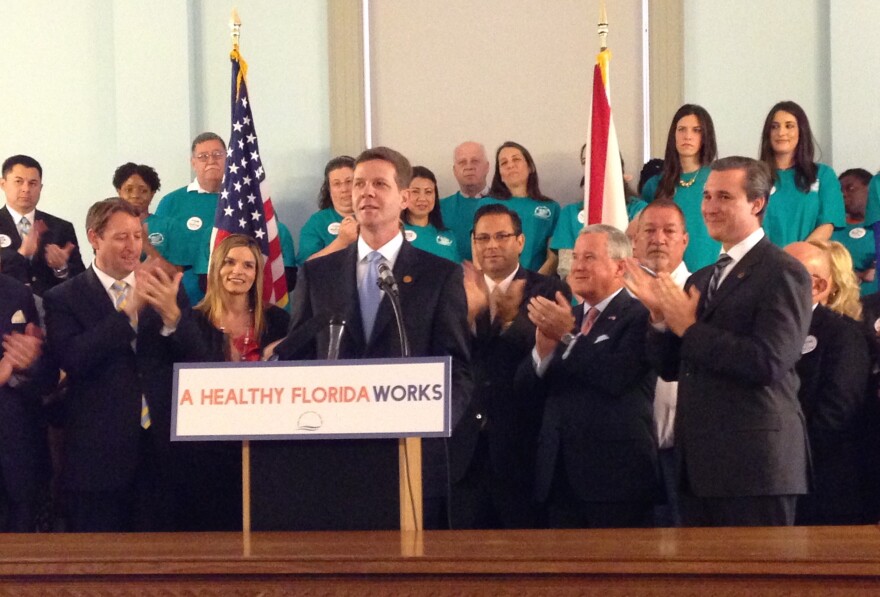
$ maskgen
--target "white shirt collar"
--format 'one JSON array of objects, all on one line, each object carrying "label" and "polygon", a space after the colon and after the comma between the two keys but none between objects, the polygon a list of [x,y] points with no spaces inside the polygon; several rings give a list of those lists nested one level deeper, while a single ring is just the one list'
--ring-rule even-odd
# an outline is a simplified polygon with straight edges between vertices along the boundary
[{"label": "white shirt collar", "polygon": [[[92,266],[98,278],[111,300],[115,300],[115,294],[111,289],[111,285],[117,281],[116,279],[104,272],[93,262]],[[133,288],[135,287],[135,275],[133,271],[121,280],[127,283]]]},{"label": "white shirt collar", "polygon": [[17,227],[22,217],[26,217],[31,225],[33,225],[35,221],[35,209],[26,214],[22,214],[13,209],[9,204],[6,204],[6,207],[12,218]]},{"label": "white shirt collar", "polygon": [[[399,231],[393,238],[380,248],[376,249],[389,264],[389,266],[393,269],[403,243],[403,235]],[[360,235],[357,243],[358,251],[358,262],[364,261],[369,254],[374,251],[363,239]]]},{"label": "white shirt collar", "polygon": [[187,187],[187,192],[196,192],[202,194],[213,194],[208,191],[202,188],[196,177]]},{"label": "white shirt collar", "polygon": [[763,228],[759,227],[744,239],[726,251],[726,254],[732,258],[731,266],[739,262],[751,249],[755,247],[758,243],[765,235]]},{"label": "white shirt collar", "polygon": [[507,292],[510,285],[520,268],[518,263],[513,272],[504,279],[497,283],[488,276],[489,275],[484,274],[484,278],[488,289],[489,295],[494,291],[496,287],[500,288],[502,292]]},{"label": "white shirt collar", "polygon": [[591,305],[586,302],[583,303],[583,311],[585,315],[586,315],[590,308],[596,308],[599,313],[601,314],[612,300],[624,289],[620,288],[601,301],[595,305]]},{"label": "white shirt collar", "polygon": [[683,288],[685,284],[690,276],[690,274],[684,261],[681,261],[679,264],[670,274],[671,279],[675,282],[676,285]]}]

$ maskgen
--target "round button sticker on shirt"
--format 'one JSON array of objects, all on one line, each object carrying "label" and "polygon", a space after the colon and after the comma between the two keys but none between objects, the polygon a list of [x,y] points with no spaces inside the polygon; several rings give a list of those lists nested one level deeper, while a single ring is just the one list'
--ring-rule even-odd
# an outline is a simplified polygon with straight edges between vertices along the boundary
[{"label": "round button sticker on shirt", "polygon": [[408,242],[412,242],[417,238],[417,234],[414,231],[410,230],[406,230],[405,233],[405,237]]},{"label": "round button sticker on shirt", "polygon": [[577,217],[578,222],[582,224],[585,223],[585,212],[584,210],[580,210]]},{"label": "round button sticker on shirt", "polygon": [[334,222],[330,224],[329,224],[327,228],[328,233],[335,236],[338,235],[340,227],[340,223],[338,222]]},{"label": "round button sticker on shirt", "polygon": [[857,227],[859,228],[854,228],[849,232],[849,236],[853,239],[860,239],[864,237],[866,233],[865,228]]},{"label": "round button sticker on shirt", "polygon": [[0,234],[0,248],[6,248],[12,245],[11,237],[8,237],[10,236],[4,234]]},{"label": "round button sticker on shirt", "polygon": [[202,226],[202,219],[196,216],[193,216],[187,220],[186,226],[189,230],[194,231],[199,230]]}]

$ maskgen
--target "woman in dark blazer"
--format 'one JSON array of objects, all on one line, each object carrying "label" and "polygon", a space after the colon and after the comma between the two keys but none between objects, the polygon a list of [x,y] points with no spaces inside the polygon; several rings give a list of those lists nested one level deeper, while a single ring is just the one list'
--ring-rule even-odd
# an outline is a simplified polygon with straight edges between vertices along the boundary
[{"label": "woman in dark blazer", "polygon": [[[280,307],[262,304],[263,258],[259,246],[251,237],[235,234],[226,238],[213,250],[210,260],[205,298],[193,310],[193,318],[202,341],[193,359],[202,362],[227,361],[259,361],[266,345],[285,337],[290,316]],[[177,446],[178,529],[191,531],[218,530],[240,530],[242,518],[241,448],[238,442],[180,442]]]}]

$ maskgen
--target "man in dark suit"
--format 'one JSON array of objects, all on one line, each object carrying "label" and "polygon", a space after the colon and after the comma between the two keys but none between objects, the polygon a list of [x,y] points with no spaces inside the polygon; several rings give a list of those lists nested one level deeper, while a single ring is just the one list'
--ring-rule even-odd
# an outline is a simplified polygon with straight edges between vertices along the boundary
[{"label": "man in dark suit", "polygon": [[764,238],[761,222],[773,181],[767,166],[750,158],[730,157],[714,162],[703,192],[702,213],[710,236],[722,243],[723,251],[718,263],[694,273],[683,291],[664,273],[654,280],[632,263],[630,288],[650,310],[654,328],[648,336],[649,357],[663,379],[679,381],[675,433],[683,478],[681,501],[683,523],[687,526],[765,526],[793,524],[797,495],[807,493],[808,452],[804,418],[797,399],[798,377],[795,368],[808,330],[810,318],[810,279],[802,265]]},{"label": "man in dark suit", "polygon": [[[452,427],[463,415],[470,392],[469,354],[466,317],[467,309],[461,270],[456,264],[416,249],[403,240],[399,217],[407,202],[412,169],[407,159],[394,150],[382,147],[364,151],[356,161],[352,200],[359,226],[359,238],[346,249],[307,262],[301,270],[293,297],[291,332],[275,351],[283,359],[325,358],[328,354],[329,330],[323,325],[316,337],[295,351],[290,347],[301,343],[297,333],[314,318],[325,321],[333,315],[346,321],[339,351],[339,358],[393,358],[401,356],[401,347],[389,297],[377,292],[376,278],[379,261],[389,265],[399,286],[401,308],[411,356],[452,356]],[[281,459],[280,450],[289,450],[289,465],[304,467],[295,473],[288,469],[289,479],[306,478],[313,484],[313,503],[302,502],[301,512],[308,512],[309,520],[297,515],[296,508],[281,502],[287,520],[276,519],[266,525],[272,528],[396,528],[398,520],[397,467],[396,442],[384,440],[324,442],[299,442],[279,448],[275,460]],[[443,440],[423,441],[423,462],[426,529],[445,525],[448,477]],[[312,500],[303,492],[297,492],[296,500]],[[269,475],[278,480],[280,472]]]},{"label": "man in dark suit", "polygon": [[41,491],[47,490],[49,468],[46,430],[41,417],[41,389],[57,380],[38,367],[42,344],[42,333],[39,329],[39,319],[32,294],[27,287],[8,276],[0,274],[0,336],[2,340],[0,351],[0,472],[2,500],[5,519],[0,525],[3,531],[18,532],[34,532]]},{"label": "man in dark suit", "polygon": [[539,295],[555,301],[556,292],[562,292],[570,299],[570,290],[557,278],[540,275],[518,266],[525,241],[519,216],[502,204],[490,204],[479,208],[474,216],[472,237],[480,270],[466,262],[465,286],[468,299],[468,317],[472,333],[472,366],[474,378],[474,390],[468,410],[450,441],[450,464],[452,471],[452,527],[457,528],[534,528],[538,525],[533,497],[534,458],[542,405],[513,381],[517,368],[534,346],[535,328],[528,318],[527,307],[529,299]]},{"label": "man in dark suit", "polygon": [[89,241],[96,253],[93,265],[86,271],[46,293],[45,302],[49,350],[68,375],[69,385],[61,484],[66,494],[70,529],[79,532],[99,531],[168,530],[169,504],[162,461],[167,452],[170,432],[170,392],[172,384],[172,362],[179,357],[175,338],[191,330],[180,306],[187,302],[179,286],[181,274],[170,277],[161,267],[141,264],[142,228],[136,209],[120,198],[101,200],[90,208],[86,222]]},{"label": "man in dark suit", "polygon": [[41,297],[45,291],[82,272],[84,268],[73,226],[66,221],[36,209],[42,189],[42,168],[35,159],[24,155],[16,155],[5,160],[2,166],[2,178],[0,182],[6,197],[6,204],[0,212],[0,270],[29,286],[35,295]]},{"label": "man in dark suit", "polygon": [[535,388],[535,393],[546,395],[537,451],[535,495],[542,504],[549,528],[650,527],[654,504],[660,494],[659,469],[651,403],[655,378],[651,373],[644,350],[648,314],[645,308],[622,288],[627,258],[632,256],[631,246],[623,231],[601,224],[584,227],[574,245],[569,283],[574,294],[584,297],[585,303],[572,309],[558,292],[555,302],[539,296],[529,302],[529,318],[537,328],[534,352],[521,365],[518,377]]},{"label": "man in dark suit", "polygon": [[873,521],[866,520],[861,469],[860,423],[864,416],[872,363],[868,338],[859,323],[824,306],[833,288],[830,257],[824,249],[807,242],[796,242],[785,247],[785,251],[803,264],[812,278],[813,312],[809,330],[797,368],[801,383],[798,395],[807,424],[813,475],[812,493],[800,498],[797,504],[796,525],[855,525]]}]

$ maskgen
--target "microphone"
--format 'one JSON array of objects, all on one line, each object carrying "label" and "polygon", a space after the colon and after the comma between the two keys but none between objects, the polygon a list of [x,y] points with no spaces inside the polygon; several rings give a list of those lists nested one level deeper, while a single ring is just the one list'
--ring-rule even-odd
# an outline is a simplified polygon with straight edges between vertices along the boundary
[{"label": "microphone", "polygon": [[377,284],[387,294],[391,304],[395,318],[400,344],[402,357],[410,357],[410,350],[407,335],[403,320],[402,311],[398,286],[390,267],[384,261],[379,263],[378,268],[378,277]]},{"label": "microphone", "polygon": [[341,339],[344,329],[346,323],[344,319],[334,315],[329,319],[329,338],[327,360],[338,360],[340,348]]},{"label": "microphone", "polygon": [[379,278],[377,282],[380,288],[384,291],[395,296],[399,296],[399,289],[395,278],[388,264],[383,261],[378,264],[378,274]]}]

